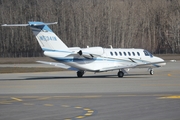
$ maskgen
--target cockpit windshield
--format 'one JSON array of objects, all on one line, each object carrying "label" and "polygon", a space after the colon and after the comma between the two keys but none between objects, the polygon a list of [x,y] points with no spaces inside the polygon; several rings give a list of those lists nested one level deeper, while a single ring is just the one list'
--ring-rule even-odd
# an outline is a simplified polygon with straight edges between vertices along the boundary
[{"label": "cockpit windshield", "polygon": [[143,51],[146,57],[147,56],[153,57],[153,55],[149,52],[146,50]]}]

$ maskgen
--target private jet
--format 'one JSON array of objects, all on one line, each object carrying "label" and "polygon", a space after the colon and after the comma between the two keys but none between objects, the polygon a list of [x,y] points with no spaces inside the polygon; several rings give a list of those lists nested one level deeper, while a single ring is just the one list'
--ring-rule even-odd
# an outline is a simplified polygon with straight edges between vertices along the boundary
[{"label": "private jet", "polygon": [[29,21],[28,24],[4,24],[1,26],[9,26],[7,27],[16,26],[29,26],[31,29],[44,53],[44,55],[49,57],[53,59],[58,62],[38,61],[37,62],[54,66],[66,69],[71,70],[77,71],[77,77],[83,77],[84,73],[87,71],[96,73],[100,72],[104,72],[116,70],[118,71],[117,76],[121,78],[126,74],[127,74],[127,70],[131,68],[148,68],[150,75],[154,75],[153,68],[158,68],[167,64],[165,62],[162,58],[154,56],[151,53],[144,49],[126,48],[113,48],[112,46],[109,48],[103,48],[99,46],[93,47],[91,47],[87,46],[86,48],[74,47],[69,47],[47,26],[50,25],[57,24],[57,22],[47,23],[41,22]]}]

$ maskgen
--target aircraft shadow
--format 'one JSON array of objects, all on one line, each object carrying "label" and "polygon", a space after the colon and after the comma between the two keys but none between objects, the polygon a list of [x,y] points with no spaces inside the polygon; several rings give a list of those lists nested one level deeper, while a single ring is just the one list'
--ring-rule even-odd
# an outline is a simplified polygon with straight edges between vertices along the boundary
[{"label": "aircraft shadow", "polygon": [[[112,79],[117,78],[119,77],[116,75],[92,75],[86,76],[86,75],[81,78],[76,77],[78,76],[37,76],[39,77],[35,76],[37,77],[27,76],[22,77],[24,78],[14,79],[0,79],[0,81],[15,80],[50,80],[65,79],[79,79],[88,78],[88,79],[90,78],[95,79],[104,78],[108,78]],[[151,76],[148,74],[127,74],[129,75],[125,75],[123,78],[119,78],[120,80],[123,79],[138,78],[148,78]]]},{"label": "aircraft shadow", "polygon": [[[45,76],[37,77],[28,77],[23,80],[49,80],[47,79],[51,80],[56,79],[54,80],[61,79],[77,79],[90,78],[94,78],[92,79],[97,78],[95,79],[102,78],[113,78],[111,79],[116,78],[117,78],[119,77],[116,75],[91,75],[87,76],[85,75],[81,78],[76,77],[78,76],[58,76],[54,77],[56,76],[52,76],[44,77]],[[126,75],[122,78],[120,78],[119,79],[134,78],[150,78],[147,76],[151,76],[148,74],[130,74]]]}]

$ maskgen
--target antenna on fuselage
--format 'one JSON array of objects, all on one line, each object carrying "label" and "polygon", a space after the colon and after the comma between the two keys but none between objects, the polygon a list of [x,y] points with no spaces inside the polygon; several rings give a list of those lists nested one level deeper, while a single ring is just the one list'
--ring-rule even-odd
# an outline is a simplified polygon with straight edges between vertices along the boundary
[{"label": "antenna on fuselage", "polygon": [[109,45],[111,49],[113,49],[112,45]]}]

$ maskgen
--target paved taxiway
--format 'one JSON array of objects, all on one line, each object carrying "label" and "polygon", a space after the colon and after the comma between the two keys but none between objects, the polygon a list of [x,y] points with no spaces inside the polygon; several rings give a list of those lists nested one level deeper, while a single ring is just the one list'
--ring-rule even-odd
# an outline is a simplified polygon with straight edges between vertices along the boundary
[{"label": "paved taxiway", "polygon": [[75,72],[57,72],[33,73],[0,74],[0,120],[41,120],[39,119],[47,120],[51,119],[68,120],[84,119],[85,120],[118,120],[116,119],[129,120],[176,120],[180,119],[180,63],[178,60],[177,62],[169,63],[166,66],[159,69],[155,69],[154,75],[150,75],[145,69],[134,69],[130,71],[128,75],[123,78],[117,78],[117,71],[97,74],[90,73],[86,73],[83,78],[77,78]]}]

